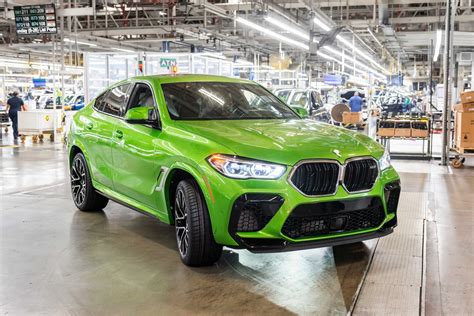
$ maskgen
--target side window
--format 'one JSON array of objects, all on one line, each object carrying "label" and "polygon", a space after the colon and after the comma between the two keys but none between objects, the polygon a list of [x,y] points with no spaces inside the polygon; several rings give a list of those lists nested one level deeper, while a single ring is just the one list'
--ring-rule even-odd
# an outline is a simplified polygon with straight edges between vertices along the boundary
[{"label": "side window", "polygon": [[[104,92],[103,94],[97,97],[94,103],[94,105],[93,107],[97,110],[102,111],[105,99],[107,92]],[[71,102],[71,104],[74,104],[74,102]]]},{"label": "side window", "polygon": [[153,94],[150,88],[147,84],[140,83],[136,84],[131,96],[129,104],[129,109],[140,107],[150,107],[154,108],[153,115],[153,119],[157,119],[158,117],[156,110],[154,101]]},{"label": "side window", "polygon": [[123,115],[126,105],[127,100],[128,102],[128,96],[127,92],[130,84],[123,84],[112,89],[108,92],[104,104],[103,112],[118,116]]}]

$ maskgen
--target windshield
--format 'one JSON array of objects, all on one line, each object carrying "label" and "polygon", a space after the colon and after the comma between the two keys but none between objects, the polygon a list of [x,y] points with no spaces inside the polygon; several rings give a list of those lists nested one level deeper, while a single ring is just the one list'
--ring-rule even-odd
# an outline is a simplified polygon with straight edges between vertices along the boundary
[{"label": "windshield", "polygon": [[306,107],[308,102],[308,97],[306,91],[297,91],[299,92],[295,92],[292,98],[289,102],[292,105],[298,105],[304,107]]},{"label": "windshield", "polygon": [[260,86],[255,84],[220,82],[185,82],[183,83],[175,83],[163,84],[162,88],[169,113],[172,119],[179,120],[233,120],[256,119],[294,119],[299,118],[290,108],[279,99],[269,92]]},{"label": "windshield", "polygon": [[281,90],[279,91],[278,91],[274,94],[277,96],[281,99],[286,102],[286,100],[287,102],[291,92],[291,90]]}]

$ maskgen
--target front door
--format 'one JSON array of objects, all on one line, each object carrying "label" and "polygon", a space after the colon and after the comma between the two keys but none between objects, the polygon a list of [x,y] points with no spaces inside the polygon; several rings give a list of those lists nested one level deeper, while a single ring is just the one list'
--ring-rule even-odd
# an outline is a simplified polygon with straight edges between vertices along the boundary
[{"label": "front door", "polygon": [[[115,138],[112,152],[114,164],[114,183],[115,191],[151,208],[156,209],[158,204],[158,194],[156,190],[161,169],[161,164],[163,156],[160,152],[159,145],[161,141],[162,131],[149,125],[137,124],[131,124],[121,119],[117,124],[114,132]],[[150,86],[144,83],[136,83],[132,92],[129,103],[128,109],[144,106],[155,108],[154,117],[158,119],[158,113],[153,92]]]}]

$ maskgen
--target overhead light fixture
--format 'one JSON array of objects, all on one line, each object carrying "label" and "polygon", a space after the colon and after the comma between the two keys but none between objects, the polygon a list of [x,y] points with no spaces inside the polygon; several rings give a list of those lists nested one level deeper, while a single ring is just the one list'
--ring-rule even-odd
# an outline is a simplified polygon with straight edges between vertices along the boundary
[{"label": "overhead light fixture", "polygon": [[[268,16],[264,19],[268,22],[290,33],[308,41],[309,41],[310,36],[299,30],[277,19]],[[379,73],[375,70],[371,68],[367,65],[358,61],[353,57],[346,54],[344,58],[346,58],[352,61],[356,64],[364,68],[373,73],[383,77],[384,75]],[[342,52],[328,46],[323,46],[322,49],[326,50],[332,54],[337,55],[342,57]],[[342,41],[347,41],[343,38],[341,38]],[[353,44],[348,43],[351,45]]]},{"label": "overhead light fixture", "polygon": [[[354,57],[347,54],[344,54],[344,59],[346,59],[364,69],[380,77],[386,78],[385,77],[385,76],[377,71],[373,69],[366,64],[357,60]],[[321,48],[325,50],[326,50],[332,54],[337,55],[341,57],[343,56],[343,53],[333,48],[328,46],[325,46]],[[353,69],[350,64],[346,63],[343,65]]]},{"label": "overhead light fixture", "polygon": [[124,49],[120,48],[111,48],[114,50],[123,52],[132,53],[136,53],[135,51],[131,50]]},{"label": "overhead light fixture", "polygon": [[378,39],[370,28],[369,26],[367,29],[369,33],[378,45],[382,48],[384,48],[383,44],[378,40],[380,39]]},{"label": "overhead light fixture", "polygon": [[[297,46],[306,50],[310,50],[308,45],[289,38],[284,36],[280,34],[265,28],[259,25],[237,16],[236,21],[241,23],[263,33],[268,35],[282,42],[293,45]],[[366,71],[359,69],[347,64],[343,64],[349,68],[362,73],[366,73],[368,71],[372,73],[376,76],[382,79],[386,79],[384,75],[379,73],[361,62],[354,59],[354,57],[349,56],[348,59],[353,59],[354,63],[362,67],[367,70]],[[317,55],[326,59],[334,61],[342,65],[342,62],[333,57],[321,52],[318,49]],[[341,57],[342,53],[332,48],[324,46],[323,48],[334,54],[340,55]],[[278,26],[286,29],[284,25],[280,23]],[[309,40],[309,34],[306,39]]]},{"label": "overhead light fixture", "polygon": [[[386,70],[383,66],[378,63],[370,56],[358,48],[349,41],[341,36],[342,35],[338,35],[337,34],[336,39],[337,40],[352,50],[358,55],[359,55],[376,66],[380,69],[386,74],[390,74],[390,72]],[[321,20],[317,18],[313,18],[313,22],[325,31],[329,31],[331,28],[330,26],[326,24]]]},{"label": "overhead light fixture", "polygon": [[75,41],[68,38],[67,38],[62,39],[66,42],[75,43],[83,45],[86,45],[92,47],[97,47],[97,45],[95,44],[89,43],[89,42]]},{"label": "overhead light fixture", "polygon": [[433,58],[433,62],[437,62],[439,55],[441,46],[442,34],[442,30],[440,29],[438,29],[436,33],[436,37],[435,52]]},{"label": "overhead light fixture", "polygon": [[[310,38],[310,37],[309,33],[304,32],[286,23],[285,23],[278,19],[273,18],[273,17],[268,16],[264,19],[268,22],[278,27],[287,31],[292,34],[297,36],[309,42]],[[318,42],[315,39],[314,42]]]},{"label": "overhead light fixture", "polygon": [[327,32],[330,31],[331,28],[325,23],[321,20],[315,17],[313,20],[313,22],[325,31]]},{"label": "overhead light fixture", "polygon": [[309,50],[309,46],[305,44],[295,40],[288,38],[277,33],[267,29],[261,26],[240,17],[237,17],[236,20],[238,22],[254,29],[258,31],[274,38],[284,43],[297,46],[306,50]]}]

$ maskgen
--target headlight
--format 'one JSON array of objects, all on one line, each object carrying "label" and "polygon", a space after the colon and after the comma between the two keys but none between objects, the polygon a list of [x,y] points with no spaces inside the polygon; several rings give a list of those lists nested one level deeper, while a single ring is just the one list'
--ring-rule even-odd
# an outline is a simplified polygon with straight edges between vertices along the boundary
[{"label": "headlight", "polygon": [[391,166],[390,157],[389,151],[386,148],[385,151],[383,155],[379,160],[380,170],[383,170],[388,168]]},{"label": "headlight", "polygon": [[246,179],[252,178],[261,179],[278,179],[286,172],[286,166],[254,160],[219,154],[214,154],[207,158],[207,159],[211,166],[224,175],[231,178]]}]

